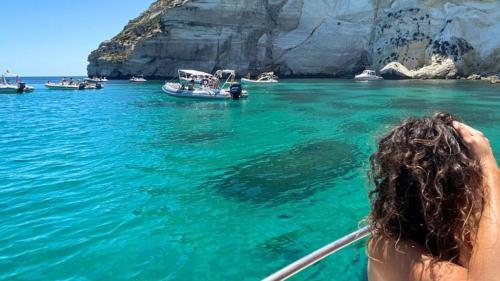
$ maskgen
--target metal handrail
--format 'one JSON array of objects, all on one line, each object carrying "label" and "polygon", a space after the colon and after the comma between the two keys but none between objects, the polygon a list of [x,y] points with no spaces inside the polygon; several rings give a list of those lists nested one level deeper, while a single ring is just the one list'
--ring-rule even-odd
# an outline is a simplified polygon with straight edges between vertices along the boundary
[{"label": "metal handrail", "polygon": [[319,249],[312,253],[289,265],[266,278],[262,281],[278,281],[285,280],[291,277],[305,269],[322,260],[345,247],[370,235],[371,233],[369,226],[366,226],[346,236]]}]

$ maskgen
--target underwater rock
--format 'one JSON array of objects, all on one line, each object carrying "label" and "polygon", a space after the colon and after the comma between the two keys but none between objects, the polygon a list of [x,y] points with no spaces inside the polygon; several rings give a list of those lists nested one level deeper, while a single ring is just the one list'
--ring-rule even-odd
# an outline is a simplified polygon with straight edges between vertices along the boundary
[{"label": "underwater rock", "polygon": [[333,187],[336,181],[340,179],[359,165],[356,155],[360,151],[357,147],[346,143],[334,140],[323,140],[315,142],[296,146],[290,149],[280,152],[260,155],[227,168],[224,174],[209,180],[204,186],[215,189],[226,197],[242,201],[248,201],[256,203],[288,203],[292,200],[300,200],[306,198],[323,189]]}]

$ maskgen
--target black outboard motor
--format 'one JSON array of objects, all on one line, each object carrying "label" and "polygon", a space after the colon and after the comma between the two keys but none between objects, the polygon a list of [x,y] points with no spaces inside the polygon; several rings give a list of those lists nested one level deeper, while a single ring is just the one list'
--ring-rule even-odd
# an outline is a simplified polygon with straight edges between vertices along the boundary
[{"label": "black outboard motor", "polygon": [[22,82],[18,83],[17,93],[23,93],[25,91],[26,87],[26,83]]},{"label": "black outboard motor", "polygon": [[237,84],[232,84],[229,89],[229,91],[231,95],[232,99],[237,100],[239,100],[242,94],[242,88],[241,84],[235,83]]},{"label": "black outboard motor", "polygon": [[78,89],[80,90],[84,90],[86,87],[85,83],[80,83]]},{"label": "black outboard motor", "polygon": [[102,89],[102,84],[98,83],[96,83],[96,89]]}]

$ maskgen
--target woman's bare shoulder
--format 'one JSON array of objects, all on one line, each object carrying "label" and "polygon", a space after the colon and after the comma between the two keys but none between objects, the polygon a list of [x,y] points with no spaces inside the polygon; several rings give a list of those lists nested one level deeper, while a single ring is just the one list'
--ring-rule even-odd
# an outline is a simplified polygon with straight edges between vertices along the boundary
[{"label": "woman's bare shoulder", "polygon": [[424,251],[420,246],[408,241],[401,240],[397,241],[392,239],[374,236],[368,243],[368,254],[369,260],[368,271],[369,281],[376,281],[406,280],[417,281],[439,281],[456,280],[454,281],[466,280],[467,274],[467,270],[464,268],[449,262],[433,262],[433,258]]}]

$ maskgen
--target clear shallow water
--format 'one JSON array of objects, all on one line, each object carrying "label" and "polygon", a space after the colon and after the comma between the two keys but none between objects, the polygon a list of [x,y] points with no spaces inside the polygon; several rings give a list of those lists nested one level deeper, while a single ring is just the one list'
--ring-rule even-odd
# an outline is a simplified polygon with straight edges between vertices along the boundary
[{"label": "clear shallow water", "polygon": [[[345,80],[292,80],[267,88],[250,88],[250,100],[235,102],[186,101],[168,97],[160,92],[161,83],[135,84],[111,82],[102,91],[74,92],[44,90],[42,83],[48,79],[26,79],[38,88],[34,94],[0,96],[0,279],[47,280],[110,280],[124,279],[147,280],[258,280],[321,246],[355,229],[368,211],[366,173],[368,157],[373,150],[376,137],[406,116],[426,114],[441,109],[461,115],[464,120],[487,133],[500,158],[500,89],[481,82],[427,81],[357,83]],[[365,280],[366,255],[363,243],[358,243],[301,274],[293,280]]]}]

